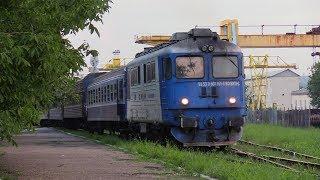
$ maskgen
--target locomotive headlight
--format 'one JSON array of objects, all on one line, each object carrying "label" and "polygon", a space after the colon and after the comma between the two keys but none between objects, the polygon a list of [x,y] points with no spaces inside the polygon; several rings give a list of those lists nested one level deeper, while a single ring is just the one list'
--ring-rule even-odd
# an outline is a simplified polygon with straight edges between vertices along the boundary
[{"label": "locomotive headlight", "polygon": [[230,105],[231,104],[235,104],[237,100],[236,99],[235,97],[230,97],[229,100]]},{"label": "locomotive headlight", "polygon": [[181,100],[181,104],[184,105],[188,105],[189,104],[189,100],[186,98],[182,98]]}]

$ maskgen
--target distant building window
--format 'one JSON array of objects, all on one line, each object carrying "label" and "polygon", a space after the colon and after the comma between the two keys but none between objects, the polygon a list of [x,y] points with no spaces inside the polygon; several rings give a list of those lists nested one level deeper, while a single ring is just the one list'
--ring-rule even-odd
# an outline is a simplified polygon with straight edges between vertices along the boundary
[{"label": "distant building window", "polygon": [[307,109],[307,100],[304,100],[304,106],[305,104],[304,109]]},{"label": "distant building window", "polygon": [[300,100],[300,104],[299,108],[302,109],[303,105],[302,107],[302,100]]}]

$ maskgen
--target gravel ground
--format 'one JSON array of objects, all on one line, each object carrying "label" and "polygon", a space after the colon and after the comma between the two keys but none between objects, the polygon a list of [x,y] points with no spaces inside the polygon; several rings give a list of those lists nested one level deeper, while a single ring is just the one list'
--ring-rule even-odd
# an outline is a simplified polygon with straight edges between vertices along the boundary
[{"label": "gravel ground", "polygon": [[144,162],[138,162],[133,156],[93,142],[80,138],[65,134],[52,128],[40,128],[34,133],[25,133],[15,139],[19,146],[15,147],[4,145],[1,149],[4,155],[0,156],[0,168],[5,171],[16,175],[20,179],[106,179],[165,179],[172,178],[177,179],[171,174],[166,172],[162,166],[157,164]]}]

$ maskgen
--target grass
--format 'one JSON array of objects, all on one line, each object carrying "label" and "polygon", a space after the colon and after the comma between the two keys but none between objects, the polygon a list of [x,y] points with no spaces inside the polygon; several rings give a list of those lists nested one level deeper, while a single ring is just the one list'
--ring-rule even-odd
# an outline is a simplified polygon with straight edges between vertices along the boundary
[{"label": "grass", "polygon": [[12,176],[8,174],[10,173],[5,172],[2,172],[0,169],[0,180],[11,180],[16,179]]},{"label": "grass", "polygon": [[[98,140],[101,144],[110,145],[121,149],[138,156],[140,159],[155,162],[160,162],[168,168],[185,175],[203,174],[212,177],[223,179],[316,179],[317,177],[307,172],[297,173],[277,167],[273,165],[256,161],[246,158],[242,158],[235,155],[216,151],[210,152],[206,152],[187,150],[183,150],[171,145],[163,146],[150,142],[136,140],[128,141],[123,140],[115,136],[90,134],[84,131],[78,131],[64,130],[76,135],[82,136],[92,140]],[[251,128],[248,125],[246,129]]]},{"label": "grass", "polygon": [[305,128],[307,129],[282,127],[273,125],[267,125],[247,124],[244,129],[244,134],[243,139],[252,141],[256,143],[265,144],[276,146],[306,154],[315,156],[320,157],[320,128]]}]

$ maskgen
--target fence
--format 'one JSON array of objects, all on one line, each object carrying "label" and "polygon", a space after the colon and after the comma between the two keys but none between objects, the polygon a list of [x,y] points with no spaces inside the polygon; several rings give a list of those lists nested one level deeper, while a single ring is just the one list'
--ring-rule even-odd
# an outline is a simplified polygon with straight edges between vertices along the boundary
[{"label": "fence", "polygon": [[284,111],[272,109],[267,109],[265,110],[248,110],[248,114],[246,118],[246,122],[252,123],[263,124],[271,124],[284,126],[299,127],[310,127],[310,117],[311,115],[310,110],[290,110]]}]

